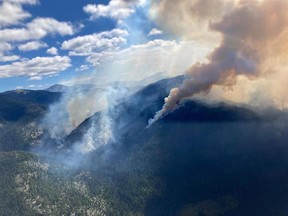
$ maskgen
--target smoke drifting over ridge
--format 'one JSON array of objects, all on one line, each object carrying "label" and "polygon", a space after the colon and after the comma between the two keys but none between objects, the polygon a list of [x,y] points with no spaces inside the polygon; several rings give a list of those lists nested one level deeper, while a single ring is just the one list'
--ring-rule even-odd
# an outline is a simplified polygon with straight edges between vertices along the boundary
[{"label": "smoke drifting over ridge", "polygon": [[[200,93],[208,93],[214,85],[218,85],[231,87],[236,84],[238,76],[243,75],[250,78],[256,78],[275,70],[275,62],[271,64],[271,59],[280,59],[287,56],[283,55],[287,50],[285,46],[280,53],[277,52],[280,46],[288,37],[288,17],[287,13],[288,7],[288,2],[285,0],[278,0],[246,1],[235,1],[233,9],[229,8],[228,12],[218,21],[211,18],[209,26],[210,32],[220,33],[222,38],[220,46],[213,51],[208,58],[209,62],[204,64],[196,64],[187,70],[186,75],[186,79],[180,87],[171,90],[169,96],[165,99],[165,103],[161,110],[157,112],[154,118],[149,121],[150,125],[167,113],[175,110],[182,99],[194,96]],[[203,15],[196,18],[198,19],[209,19]],[[168,1],[162,0],[160,4],[169,4]],[[182,4],[188,1],[181,1]],[[163,6],[159,8],[163,11]],[[228,1],[220,1],[228,3]]]},{"label": "smoke drifting over ridge", "polygon": [[[42,126],[48,135],[43,138],[43,143],[53,142],[57,146],[61,148],[63,143],[65,142],[65,138],[87,118],[91,118],[92,122],[91,126],[85,132],[80,140],[72,144],[73,153],[78,154],[85,154],[94,151],[100,147],[116,141],[117,138],[114,131],[114,118],[117,111],[115,108],[118,103],[128,94],[127,89],[123,87],[117,87],[109,86],[104,89],[99,89],[94,86],[88,86],[89,88],[79,85],[81,86],[71,86],[65,93],[64,91],[60,101],[51,105],[48,113],[42,121]],[[95,121],[94,114],[98,112],[100,115]]]},{"label": "smoke drifting over ridge", "polygon": [[49,132],[51,138],[60,140],[67,135],[84,120],[98,111],[105,109],[107,106],[107,99],[106,95],[94,88],[89,89],[84,91],[81,87],[74,87],[65,92],[59,102],[51,105],[48,113],[43,120],[43,125]]}]

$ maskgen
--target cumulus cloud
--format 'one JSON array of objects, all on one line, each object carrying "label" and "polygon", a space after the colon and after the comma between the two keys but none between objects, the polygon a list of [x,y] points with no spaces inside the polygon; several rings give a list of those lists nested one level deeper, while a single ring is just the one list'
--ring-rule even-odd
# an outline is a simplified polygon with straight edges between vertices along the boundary
[{"label": "cumulus cloud", "polygon": [[48,45],[46,43],[39,41],[30,41],[32,42],[28,42],[24,44],[19,45],[18,48],[20,50],[25,52],[28,51],[36,50],[47,47]]},{"label": "cumulus cloud", "polygon": [[[86,61],[101,71],[97,75],[97,80],[105,80],[106,82],[120,80],[139,80],[152,75],[157,72],[165,72],[166,75],[175,75],[182,74],[185,69],[193,62],[203,60],[205,55],[213,48],[213,45],[207,44],[196,43],[192,41],[180,42],[165,40],[155,40],[142,44],[134,45],[124,48],[120,46],[126,43],[127,31],[119,29],[116,29],[96,34],[77,37],[63,42],[62,45],[62,49],[69,50],[70,55],[87,56]],[[87,67],[78,68],[78,71],[83,69]]]},{"label": "cumulus cloud", "polygon": [[43,38],[48,35],[59,35],[63,36],[68,35],[73,35],[74,33],[74,29],[72,25],[70,23],[66,22],[60,22],[52,18],[36,18],[29,23],[28,23],[26,27],[24,28],[20,28],[6,29],[0,30],[0,41],[8,41],[13,42],[18,41],[18,42],[22,41],[35,40]]},{"label": "cumulus cloud", "polygon": [[201,61],[200,62],[205,61],[205,57],[209,51],[214,48],[209,44],[203,44],[192,42],[179,42],[167,40],[153,40],[144,44],[134,45],[124,49],[115,51],[106,51],[98,53],[95,53],[87,57],[87,61],[99,69],[97,75],[97,80],[102,82],[117,81],[138,81],[154,74],[157,72],[163,72],[167,76],[173,76],[183,74],[183,71],[193,62]]},{"label": "cumulus cloud", "polygon": [[112,29],[114,30],[102,32],[100,33],[82,36],[77,37],[70,40],[64,41],[62,44],[62,49],[71,51],[69,55],[73,55],[86,56],[96,52],[100,52],[103,50],[114,50],[118,48],[120,46],[126,43],[126,36],[128,36],[128,32],[124,30],[120,29]]},{"label": "cumulus cloud", "polygon": [[13,46],[9,43],[5,42],[0,42],[0,53],[6,52],[7,51],[12,50]]},{"label": "cumulus cloud", "polygon": [[47,50],[46,52],[51,55],[58,55],[58,49],[54,47],[52,47],[48,49]]},{"label": "cumulus cloud", "polygon": [[60,22],[52,18],[36,18],[30,23],[28,23],[28,29],[32,30],[36,33],[42,31],[44,31],[50,34],[58,34],[62,36],[67,35],[72,35],[74,34],[74,30],[72,25],[70,23],[66,22]]},{"label": "cumulus cloud", "polygon": [[78,69],[77,67],[76,71],[84,71],[90,69],[90,66],[86,64],[85,64],[83,65],[81,65]]},{"label": "cumulus cloud", "polygon": [[3,2],[7,2],[19,4],[27,4],[34,5],[38,3],[40,1],[36,0],[0,0],[0,3],[2,1]]},{"label": "cumulus cloud", "polygon": [[45,76],[54,75],[60,72],[65,70],[71,66],[70,61],[71,61],[69,57],[65,56],[56,56],[54,57],[37,57],[30,59],[22,59],[21,61],[13,62],[12,64],[0,65],[0,78],[4,78],[20,76],[27,76],[32,78],[33,80],[33,77],[41,77]]},{"label": "cumulus cloud", "polygon": [[22,21],[32,16],[31,15],[31,14],[23,10],[22,6],[18,4],[14,4],[4,1],[0,6],[0,29],[6,26],[18,24]]},{"label": "cumulus cloud", "polygon": [[[92,54],[92,55],[87,58],[88,62],[92,63],[95,66],[99,65],[100,63],[107,62],[115,63],[134,62],[134,64],[127,64],[132,67],[137,64],[142,63],[144,66],[147,62],[144,60],[148,57],[155,57],[155,55],[148,55],[156,52],[160,52],[159,56],[163,54],[166,56],[165,53],[166,50],[162,48],[169,48],[173,47],[173,49],[176,45],[176,41],[157,40],[153,40],[145,44],[135,45],[133,45],[128,48],[109,52],[109,50],[106,50],[102,52]],[[157,64],[159,63],[158,61]]]},{"label": "cumulus cloud", "polygon": [[163,31],[156,28],[154,28],[149,32],[148,36],[160,35],[163,34]]},{"label": "cumulus cloud", "polygon": [[21,58],[17,55],[1,55],[0,53],[0,62],[10,62],[15,61]]},{"label": "cumulus cloud", "polygon": [[29,81],[36,80],[42,80],[44,78],[41,76],[34,76],[32,77],[31,78],[30,76]]},{"label": "cumulus cloud", "polygon": [[86,13],[90,15],[90,19],[96,19],[100,17],[106,17],[114,19],[118,21],[121,21],[125,19],[135,12],[135,8],[138,7],[142,6],[146,4],[146,0],[111,0],[108,5],[98,4],[90,4],[86,5],[83,9]]},{"label": "cumulus cloud", "polygon": [[17,55],[12,55],[8,52],[13,49],[13,47],[10,43],[4,42],[0,42],[0,62],[6,62],[15,61],[21,58]]}]

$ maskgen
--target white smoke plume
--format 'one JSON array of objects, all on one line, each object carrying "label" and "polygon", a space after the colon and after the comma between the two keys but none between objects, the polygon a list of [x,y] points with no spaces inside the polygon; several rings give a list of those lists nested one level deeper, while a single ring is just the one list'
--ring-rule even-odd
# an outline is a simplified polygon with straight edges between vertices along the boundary
[{"label": "white smoke plume", "polygon": [[[213,86],[235,86],[238,76],[242,75],[251,79],[256,78],[268,73],[275,71],[275,63],[271,62],[271,59],[281,59],[286,58],[287,49],[282,48],[281,52],[277,52],[280,44],[286,44],[283,42],[287,39],[288,25],[288,2],[285,0],[268,0],[256,1],[243,0],[239,1],[235,1],[235,7],[230,12],[226,14],[217,22],[210,22],[209,27],[210,31],[220,33],[222,39],[220,45],[212,52],[208,58],[209,62],[204,64],[196,64],[187,70],[186,75],[186,79],[180,87],[171,90],[169,96],[165,98],[165,103],[161,110],[157,112],[154,118],[148,121],[150,125],[166,114],[175,110],[183,99],[194,96],[201,93],[209,93]],[[162,2],[168,2],[163,0]]]},{"label": "white smoke plume", "polygon": [[51,105],[49,109],[50,109],[43,121],[43,127],[47,129],[51,138],[53,139],[60,140],[67,135],[81,123],[87,118],[96,112],[105,109],[107,106],[107,101],[105,95],[101,90],[92,87],[91,89],[85,89],[81,86],[73,86],[63,93],[61,100],[57,103]]},{"label": "white smoke plume", "polygon": [[[78,153],[85,154],[95,150],[100,147],[112,142],[115,142],[117,138],[114,131],[114,118],[116,114],[116,106],[128,93],[127,89],[123,87],[117,87],[109,86],[104,89],[99,89],[94,86],[76,86],[72,86],[68,91],[64,92],[60,101],[52,105],[51,106],[49,111],[42,123],[43,128],[47,131],[48,136],[48,141],[52,138],[56,145],[62,145],[62,141],[78,126],[86,119],[94,115],[96,112],[100,112],[100,118],[96,120],[92,117],[92,125],[85,133],[80,141],[76,143],[73,143],[73,153]],[[47,143],[47,137],[45,137],[43,143]]]},{"label": "white smoke plume", "polygon": [[75,144],[75,148],[77,152],[84,154],[97,150],[98,148],[117,141],[117,133],[114,129],[115,116],[117,116],[117,111],[116,107],[120,102],[128,93],[127,89],[123,88],[117,88],[111,87],[104,93],[104,97],[106,101],[107,106],[101,110],[100,118],[96,123],[94,118],[92,124],[92,125],[84,135],[81,141]]}]

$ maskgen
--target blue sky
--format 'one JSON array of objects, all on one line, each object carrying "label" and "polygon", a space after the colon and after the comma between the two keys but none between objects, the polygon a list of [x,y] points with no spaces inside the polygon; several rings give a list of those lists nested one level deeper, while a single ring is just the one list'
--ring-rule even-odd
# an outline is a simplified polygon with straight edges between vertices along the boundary
[{"label": "blue sky", "polygon": [[[19,88],[42,89],[56,83],[71,84],[76,82],[93,84],[117,81],[131,81],[140,80],[159,72],[174,74],[181,73],[196,57],[190,53],[192,48],[196,46],[190,41],[186,43],[165,33],[150,15],[150,4],[148,0],[134,0],[129,1],[121,0],[80,0],[0,0],[0,91],[4,91]],[[181,54],[186,55],[189,51],[190,55],[179,67],[172,58],[172,52],[177,60],[181,59]]]}]

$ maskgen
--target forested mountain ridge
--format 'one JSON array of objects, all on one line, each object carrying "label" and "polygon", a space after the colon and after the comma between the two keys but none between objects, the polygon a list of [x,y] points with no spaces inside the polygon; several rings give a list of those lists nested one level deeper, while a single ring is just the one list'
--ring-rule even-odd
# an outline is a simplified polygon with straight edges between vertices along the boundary
[{"label": "forested mountain ridge", "polygon": [[[275,109],[259,110],[240,105],[224,103],[209,103],[197,100],[185,100],[176,111],[167,115],[149,127],[147,127],[148,120],[161,108],[164,98],[172,87],[179,85],[184,77],[166,79],[150,85],[130,96],[114,107],[115,111],[113,129],[118,139],[87,154],[74,153],[75,143],[81,144],[82,138],[92,125],[100,125],[101,111],[87,119],[64,140],[60,149],[57,143],[49,145],[49,154],[44,147],[42,151],[34,152],[27,151],[39,143],[23,139],[23,135],[13,128],[22,127],[27,134],[28,124],[41,121],[51,103],[57,102],[62,95],[58,93],[34,92],[10,92],[0,94],[0,98],[8,102],[0,106],[2,128],[0,133],[6,132],[5,128],[11,128],[11,137],[18,137],[16,142],[2,142],[2,151],[0,155],[0,170],[3,176],[0,180],[1,192],[0,212],[4,215],[146,215],[222,215],[226,216],[245,215],[248,208],[251,215],[283,215],[287,211],[288,187],[286,179],[288,170],[287,123],[288,116],[285,110],[280,111]],[[12,112],[14,108],[19,111],[17,117],[13,118]],[[35,137],[35,141],[41,139],[41,135]],[[30,129],[34,134],[37,127]]]}]

